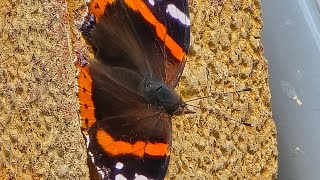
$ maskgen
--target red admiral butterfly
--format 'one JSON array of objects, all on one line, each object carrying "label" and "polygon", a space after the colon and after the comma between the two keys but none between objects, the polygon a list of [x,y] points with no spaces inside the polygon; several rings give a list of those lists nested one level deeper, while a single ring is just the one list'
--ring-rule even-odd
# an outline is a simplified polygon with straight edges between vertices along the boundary
[{"label": "red admiral butterfly", "polygon": [[190,24],[187,0],[92,0],[89,5],[89,13],[81,28],[82,33],[92,46],[96,58],[87,65],[83,61],[77,65],[80,70],[78,77],[80,106],[80,112],[82,123],[82,129],[87,145],[91,178],[96,179],[164,179],[168,167],[171,143],[171,116],[180,112],[184,105],[183,101],[173,90],[177,84],[184,68],[190,40]]}]

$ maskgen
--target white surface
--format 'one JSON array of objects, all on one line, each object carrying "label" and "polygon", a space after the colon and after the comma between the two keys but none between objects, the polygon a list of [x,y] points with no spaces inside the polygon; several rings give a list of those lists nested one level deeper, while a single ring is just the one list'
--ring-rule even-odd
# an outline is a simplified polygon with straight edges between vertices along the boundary
[{"label": "white surface", "polygon": [[[272,97],[272,108],[277,128],[278,136],[279,162],[279,169],[278,180],[315,180],[320,179],[319,170],[320,172],[320,32],[320,0],[262,0],[262,8],[264,24],[263,35],[263,43],[266,57],[269,63],[270,86]],[[297,99],[301,102],[300,104]]]}]

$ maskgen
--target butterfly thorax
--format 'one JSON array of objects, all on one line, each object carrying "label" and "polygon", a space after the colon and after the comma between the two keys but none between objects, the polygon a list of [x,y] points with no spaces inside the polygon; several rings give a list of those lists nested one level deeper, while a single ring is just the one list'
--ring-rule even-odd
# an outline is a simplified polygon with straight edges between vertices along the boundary
[{"label": "butterfly thorax", "polygon": [[143,89],[142,87],[143,94],[146,99],[148,103],[156,106],[164,110],[167,114],[172,115],[176,113],[180,106],[182,106],[182,100],[180,96],[171,88],[167,86],[163,83],[156,81],[144,81],[143,84]]}]

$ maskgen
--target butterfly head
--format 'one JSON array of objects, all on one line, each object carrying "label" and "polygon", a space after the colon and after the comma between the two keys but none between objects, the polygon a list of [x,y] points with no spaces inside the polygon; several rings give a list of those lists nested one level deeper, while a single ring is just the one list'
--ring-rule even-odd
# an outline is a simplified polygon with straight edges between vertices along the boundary
[{"label": "butterfly head", "polygon": [[166,113],[171,115],[176,114],[176,113],[180,108],[183,104],[181,97],[171,88],[167,86],[163,83],[158,81],[144,81],[143,84],[143,93],[148,102],[149,103],[158,107],[161,109],[163,109]]}]

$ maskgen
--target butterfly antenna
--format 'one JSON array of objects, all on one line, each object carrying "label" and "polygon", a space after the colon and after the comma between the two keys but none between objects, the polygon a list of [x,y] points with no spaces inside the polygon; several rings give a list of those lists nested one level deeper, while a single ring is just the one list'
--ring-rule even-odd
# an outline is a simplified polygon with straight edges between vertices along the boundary
[{"label": "butterfly antenna", "polygon": [[230,121],[237,123],[238,123],[242,124],[246,126],[253,127],[254,125],[248,122],[242,121],[240,121],[240,122],[231,117],[224,117],[226,118]]},{"label": "butterfly antenna", "polygon": [[248,122],[241,120],[240,122],[231,117],[227,117],[226,115],[221,115],[221,114],[219,115],[224,117],[223,118],[227,119],[233,122],[245,125],[246,126],[253,127],[254,125]]},{"label": "butterfly antenna", "polygon": [[190,104],[184,103],[183,105],[185,106],[189,106],[201,109],[200,106],[198,106]]},{"label": "butterfly antenna", "polygon": [[[183,106],[189,106],[201,109],[201,107],[199,106],[194,105],[186,103],[189,102],[194,101],[196,100],[210,98],[215,96],[218,95],[234,94],[235,93],[251,91],[253,89],[249,88],[245,88],[245,89],[230,92],[220,93],[214,93],[214,95],[206,96],[193,99],[185,101],[183,104]],[[253,124],[243,121],[240,122],[230,117],[224,117],[226,118],[233,122],[242,124],[246,126],[253,127]],[[205,110],[212,113],[212,111],[207,109]]]},{"label": "butterfly antenna", "polygon": [[197,100],[211,98],[211,97],[215,97],[217,95],[222,95],[233,94],[241,92],[245,92],[253,90],[250,88],[246,88],[244,89],[235,91],[220,93],[214,93],[213,95],[201,97],[185,101],[185,103]]}]

